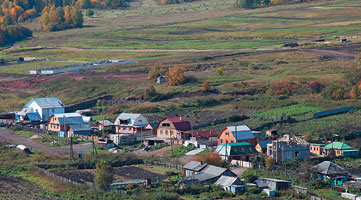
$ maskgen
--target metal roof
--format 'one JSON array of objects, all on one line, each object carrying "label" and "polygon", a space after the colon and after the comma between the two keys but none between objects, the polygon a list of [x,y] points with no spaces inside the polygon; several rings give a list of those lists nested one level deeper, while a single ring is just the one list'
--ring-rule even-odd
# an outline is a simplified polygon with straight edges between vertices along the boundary
[{"label": "metal roof", "polygon": [[267,148],[267,144],[272,143],[272,140],[260,140],[256,142],[260,145],[261,148]]},{"label": "metal roof", "polygon": [[29,107],[33,102],[37,102],[35,103],[39,105],[39,107],[43,108],[65,108],[65,106],[58,97],[44,97],[40,98],[32,98],[25,106],[25,107]]},{"label": "metal roof", "polygon": [[348,150],[353,150],[353,146],[352,148],[351,146],[341,142],[333,142],[329,144],[322,148],[325,149],[330,149],[334,148],[332,149]]},{"label": "metal roof", "polygon": [[332,162],[328,161],[325,161],[311,168],[314,171],[321,174],[328,175],[347,175],[350,173],[336,164]]},{"label": "metal roof", "polygon": [[223,168],[211,165],[208,165],[204,168],[198,173],[191,176],[184,177],[184,180],[197,180],[200,182],[206,181],[213,178],[220,176],[226,171],[228,170],[227,168]]},{"label": "metal roof", "polygon": [[68,126],[70,126],[73,132],[84,131],[90,131],[92,130],[89,124],[71,124]]},{"label": "metal roof", "polygon": [[65,118],[65,124],[84,124],[84,122],[82,116],[78,113],[64,113],[62,114],[54,114],[53,116],[57,117],[59,121],[59,122],[62,126],[64,123],[64,116]]},{"label": "metal roof", "polygon": [[114,124],[108,120],[102,120],[98,121],[98,123],[103,125],[104,126],[113,126]]},{"label": "metal roof", "polygon": [[266,183],[262,180],[256,180],[255,182],[259,188],[267,188],[268,187]]},{"label": "metal roof", "polygon": [[41,121],[42,119],[40,115],[38,114],[40,113],[27,113],[25,117],[25,120],[28,120],[32,122],[35,121]]},{"label": "metal roof", "polygon": [[185,169],[189,169],[192,170],[201,165],[201,162],[195,161],[191,161],[189,162],[185,165],[184,166],[183,168]]},{"label": "metal roof", "polygon": [[236,140],[247,139],[253,139],[255,138],[253,133],[252,132],[249,128],[248,126],[244,125],[238,125],[236,126],[228,126],[227,129],[231,131]]},{"label": "metal roof", "polygon": [[289,182],[291,181],[277,179],[271,178],[262,178],[263,181],[267,181],[278,182],[284,183],[285,182]]},{"label": "metal roof", "polygon": [[[254,148],[252,144],[245,142],[241,142],[237,143],[233,143],[221,144],[217,147],[216,152],[221,155],[224,156],[226,155],[229,156],[246,155],[253,154],[258,154],[257,150]],[[227,154],[226,153],[227,151]]]},{"label": "metal roof", "polygon": [[[144,116],[140,114],[126,113],[121,113],[116,119],[114,125],[121,125],[120,120],[123,121],[128,121],[128,125],[132,126],[145,127],[147,124],[148,126],[148,121]],[[139,122],[139,117],[141,117],[145,119],[144,121]]]},{"label": "metal roof", "polygon": [[223,187],[228,187],[232,185],[237,181],[238,177],[223,176],[223,175],[213,184],[219,185]]}]

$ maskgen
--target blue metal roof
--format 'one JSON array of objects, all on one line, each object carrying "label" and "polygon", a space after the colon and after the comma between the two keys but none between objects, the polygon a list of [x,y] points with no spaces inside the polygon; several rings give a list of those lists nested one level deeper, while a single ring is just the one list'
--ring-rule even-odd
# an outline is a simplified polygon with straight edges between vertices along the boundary
[{"label": "blue metal roof", "polygon": [[253,133],[252,132],[248,127],[249,126],[243,125],[238,125],[236,126],[231,126],[227,127],[232,133],[236,140],[247,139],[253,139],[255,138]]},{"label": "blue metal roof", "polygon": [[40,107],[44,109],[45,108],[65,108],[65,106],[58,97],[44,97],[40,98],[32,98],[25,106],[26,108],[30,106],[33,102],[36,102],[39,106]]},{"label": "blue metal roof", "polygon": [[132,181],[120,182],[112,183],[111,186],[123,185],[127,185],[131,183],[142,184],[146,183],[146,180],[136,180]]},{"label": "blue metal roof", "polygon": [[38,114],[40,113],[27,113],[25,117],[25,119],[27,119],[32,122],[35,121],[41,121],[42,119],[40,115]]}]

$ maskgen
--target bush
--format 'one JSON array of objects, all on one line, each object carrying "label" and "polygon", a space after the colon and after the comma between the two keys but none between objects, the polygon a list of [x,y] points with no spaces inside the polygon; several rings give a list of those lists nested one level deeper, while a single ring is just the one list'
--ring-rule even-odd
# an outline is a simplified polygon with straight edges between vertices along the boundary
[{"label": "bush", "polygon": [[228,119],[229,122],[237,122],[242,121],[246,119],[247,119],[247,117],[243,115],[231,115]]},{"label": "bush", "polygon": [[257,175],[256,177],[256,173],[255,169],[251,168],[249,168],[245,171],[244,172],[241,177],[245,179],[245,182],[250,183],[252,183],[259,178],[258,177]]}]

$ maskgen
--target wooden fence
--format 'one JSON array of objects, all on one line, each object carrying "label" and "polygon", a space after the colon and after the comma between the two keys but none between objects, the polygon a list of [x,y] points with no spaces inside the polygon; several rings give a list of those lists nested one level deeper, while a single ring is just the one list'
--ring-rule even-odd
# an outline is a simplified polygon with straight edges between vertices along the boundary
[{"label": "wooden fence", "polygon": [[144,164],[149,164],[153,165],[160,166],[167,168],[179,170],[183,171],[183,169],[184,169],[182,165],[175,164],[171,163],[164,163],[157,161],[150,161],[144,160],[144,162],[143,160]]}]

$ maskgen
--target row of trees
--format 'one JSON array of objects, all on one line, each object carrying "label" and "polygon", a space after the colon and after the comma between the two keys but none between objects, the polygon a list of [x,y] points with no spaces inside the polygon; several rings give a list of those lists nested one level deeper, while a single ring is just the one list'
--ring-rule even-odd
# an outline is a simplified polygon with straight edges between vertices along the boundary
[{"label": "row of trees", "polygon": [[55,7],[54,4],[51,8],[47,6],[43,9],[40,21],[42,29],[45,31],[56,31],[71,28],[81,28],[83,25],[83,15],[80,9],[76,6],[70,7],[71,6],[61,7]]},{"label": "row of trees", "polygon": [[185,73],[185,68],[180,66],[176,65],[172,67],[167,68],[161,64],[157,66],[154,66],[149,70],[148,75],[148,80],[154,79],[160,76],[162,76],[164,75],[168,77],[168,84],[171,85],[178,85],[182,84],[185,80],[184,71]]},{"label": "row of trees", "polygon": [[30,29],[16,25],[10,25],[6,26],[0,26],[0,45],[8,44],[12,43],[16,41],[19,41],[25,38],[32,37],[32,32]]},{"label": "row of trees", "polygon": [[78,0],[74,5],[78,6],[85,9],[92,8],[110,8],[114,9],[120,7],[126,7],[127,5],[125,1],[126,0]]}]

